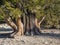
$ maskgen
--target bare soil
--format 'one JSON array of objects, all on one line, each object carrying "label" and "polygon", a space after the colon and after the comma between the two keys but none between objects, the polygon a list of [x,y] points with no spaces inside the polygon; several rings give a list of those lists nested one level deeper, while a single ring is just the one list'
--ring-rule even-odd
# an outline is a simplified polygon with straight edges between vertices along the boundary
[{"label": "bare soil", "polygon": [[[5,26],[5,28],[3,24],[3,27],[1,24],[0,28],[0,45],[60,45],[60,30],[58,29],[43,29],[39,31],[43,32],[39,35],[29,36],[17,36],[13,38],[10,38],[6,35],[2,35],[1,33],[10,33],[12,31],[9,26]],[[1,28],[1,26],[2,26],[2,27]],[[6,27],[7,27],[7,28],[6,29]],[[2,30],[3,30],[3,31],[2,32]],[[7,32],[6,31],[7,29]],[[9,30],[9,31],[8,32],[8,30]]]}]

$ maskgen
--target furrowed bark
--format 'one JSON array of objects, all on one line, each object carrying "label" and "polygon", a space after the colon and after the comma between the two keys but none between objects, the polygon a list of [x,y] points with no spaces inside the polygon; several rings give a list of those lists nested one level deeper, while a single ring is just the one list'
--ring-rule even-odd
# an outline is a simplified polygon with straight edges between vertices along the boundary
[{"label": "furrowed bark", "polygon": [[17,25],[17,27],[18,31],[16,35],[20,36],[24,34],[23,27],[23,23],[22,25],[21,18],[19,16],[16,21]]},{"label": "furrowed bark", "polygon": [[24,15],[26,16],[25,19],[26,23],[25,21],[25,35],[30,35],[30,31],[29,22],[29,16],[28,15]]},{"label": "furrowed bark", "polygon": [[23,28],[25,34],[26,26],[26,17],[24,13],[23,16]]},{"label": "furrowed bark", "polygon": [[30,15],[30,32],[32,36],[35,35],[35,31],[34,26],[35,25],[34,22],[34,15]]}]

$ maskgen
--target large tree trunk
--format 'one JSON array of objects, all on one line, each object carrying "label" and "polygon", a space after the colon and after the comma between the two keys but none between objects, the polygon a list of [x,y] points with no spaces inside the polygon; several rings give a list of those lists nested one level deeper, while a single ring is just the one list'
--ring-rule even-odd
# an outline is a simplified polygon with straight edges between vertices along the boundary
[{"label": "large tree trunk", "polygon": [[28,35],[33,35],[31,36],[36,35],[38,35],[42,32],[38,31],[41,29],[38,27],[37,19],[36,21],[35,15],[31,15],[27,16],[26,14],[26,32],[25,30],[27,36]]}]

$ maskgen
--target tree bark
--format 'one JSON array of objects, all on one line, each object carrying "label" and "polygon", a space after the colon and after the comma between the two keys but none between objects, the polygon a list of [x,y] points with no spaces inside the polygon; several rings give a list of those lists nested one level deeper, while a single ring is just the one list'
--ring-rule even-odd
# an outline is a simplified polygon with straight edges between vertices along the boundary
[{"label": "tree bark", "polygon": [[35,20],[35,24],[39,29],[40,31],[41,27],[40,28],[41,24],[44,20],[46,16],[47,15],[43,16],[43,17],[38,23],[38,19],[36,17]]},{"label": "tree bark", "polygon": [[43,16],[43,17],[40,22],[37,23],[40,25],[42,23],[46,16],[47,15]]},{"label": "tree bark", "polygon": [[17,32],[17,27],[10,17],[5,17],[5,20],[7,24],[11,27],[12,27],[13,31],[11,35],[12,36],[14,36]]},{"label": "tree bark", "polygon": [[41,31],[40,33],[40,25],[38,24],[38,20],[35,16],[35,23],[34,21],[35,27],[34,25],[36,35],[40,35]]},{"label": "tree bark", "polygon": [[34,26],[35,25],[34,22],[34,16],[32,15],[30,15],[30,32],[32,36],[35,35],[35,31]]},{"label": "tree bark", "polygon": [[14,32],[17,30],[17,27],[14,23],[10,17],[5,17],[5,20],[7,24],[13,28]]},{"label": "tree bark", "polygon": [[23,27],[23,23],[21,22],[21,18],[19,18],[21,17],[17,18],[16,22],[17,24],[17,29],[18,31],[16,35],[20,36],[23,35],[24,35]]},{"label": "tree bark", "polygon": [[24,13],[23,16],[23,27],[24,33],[25,35],[26,27],[26,17]]},{"label": "tree bark", "polygon": [[30,35],[30,26],[29,22],[30,24],[29,16],[28,15],[24,15],[27,17],[25,17],[26,21],[25,28],[25,35]]}]

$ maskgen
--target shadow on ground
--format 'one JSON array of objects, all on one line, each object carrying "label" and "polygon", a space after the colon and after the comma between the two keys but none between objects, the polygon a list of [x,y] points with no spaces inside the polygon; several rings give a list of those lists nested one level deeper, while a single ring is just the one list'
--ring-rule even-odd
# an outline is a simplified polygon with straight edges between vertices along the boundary
[{"label": "shadow on ground", "polygon": [[42,33],[38,36],[48,37],[59,38],[60,38],[60,34],[48,33]]},{"label": "shadow on ground", "polygon": [[13,37],[9,36],[12,34],[11,33],[7,34],[9,33],[5,34],[0,34],[0,38],[15,38]]},{"label": "shadow on ground", "polygon": [[[42,33],[39,35],[35,35],[33,36],[37,36],[41,37],[39,36],[46,37],[51,37],[56,38],[60,38],[60,34],[56,34],[46,33]],[[6,33],[8,34],[0,34],[0,38],[15,38],[10,36],[12,34],[10,33]]]},{"label": "shadow on ground", "polygon": [[[5,32],[8,31],[8,33],[1,33],[3,34],[0,33],[0,38],[15,38],[13,37],[9,36],[13,33],[9,31],[14,31],[12,29],[8,29],[2,28],[4,29],[0,28],[0,32]],[[60,34],[52,33],[40,33],[40,35],[33,35],[35,36],[39,36],[48,37],[46,36],[56,38],[60,38]]]},{"label": "shadow on ground", "polygon": [[13,31],[11,28],[6,28],[8,29],[4,28],[0,28],[0,38],[13,38],[15,37],[11,37],[11,35]]},{"label": "shadow on ground", "polygon": [[10,28],[0,28],[0,31],[12,31],[12,29]]}]

